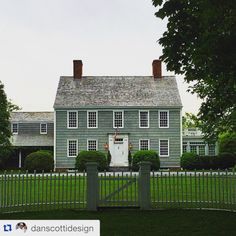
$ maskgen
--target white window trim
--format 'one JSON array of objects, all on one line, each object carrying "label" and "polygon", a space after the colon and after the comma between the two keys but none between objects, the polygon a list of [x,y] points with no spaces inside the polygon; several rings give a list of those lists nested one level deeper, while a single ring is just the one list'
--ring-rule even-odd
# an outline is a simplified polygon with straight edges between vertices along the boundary
[{"label": "white window trim", "polygon": [[[48,126],[47,128],[47,123],[40,123],[40,134],[47,134],[47,130]],[[46,125],[46,132],[42,132],[41,129],[41,125],[44,124]]]},{"label": "white window trim", "polygon": [[[96,110],[90,110],[88,111],[87,112],[87,128],[91,129],[98,128],[98,111]],[[89,113],[92,112],[96,112],[96,127],[89,127]]]},{"label": "white window trim", "polygon": [[[67,113],[67,128],[70,129],[77,129],[78,127],[78,111],[72,110],[68,110]],[[76,121],[76,127],[69,127],[69,113],[71,112],[76,112],[76,119],[77,123]]]},{"label": "white window trim", "polygon": [[[76,139],[67,139],[67,157],[70,157],[68,158],[72,157],[76,157],[78,154],[78,140]],[[76,155],[74,156],[70,156],[69,153],[69,141],[76,141]]]},{"label": "white window trim", "polygon": [[[19,124],[14,122],[14,123],[11,124],[11,128],[12,134],[15,134],[13,135],[18,134],[19,130]],[[16,125],[17,125],[17,132],[13,132],[13,124]]]},{"label": "white window trim", "polygon": [[91,141],[96,141],[96,152],[98,149],[98,141],[99,140],[90,138],[88,139],[87,140],[87,150],[88,152],[89,148],[88,142]]},{"label": "white window trim", "polygon": [[[163,139],[159,139],[159,156],[162,157],[169,157],[170,153],[170,150],[169,139]],[[163,140],[167,141],[166,140],[168,141],[168,155],[161,155],[160,152],[160,141],[162,141]]]},{"label": "white window trim", "polygon": [[[169,128],[169,110],[159,110],[158,113],[158,118],[159,128]],[[167,126],[165,127],[161,127],[160,124],[160,112],[167,112]]]},{"label": "white window trim", "polygon": [[[118,128],[119,129],[120,128],[124,128],[124,110],[113,110],[113,128]],[[115,114],[114,116],[115,112],[122,112],[122,127],[115,127]]]},{"label": "white window trim", "polygon": [[[149,128],[149,110],[139,110],[139,128],[145,128],[143,129],[148,128]],[[141,127],[141,120],[140,113],[142,112],[147,112],[148,114],[148,126],[146,127]]]},{"label": "white window trim", "polygon": [[139,150],[141,150],[141,148],[140,141],[143,140],[148,140],[148,150],[150,150],[150,139],[146,139],[142,138],[143,139],[139,139]]}]

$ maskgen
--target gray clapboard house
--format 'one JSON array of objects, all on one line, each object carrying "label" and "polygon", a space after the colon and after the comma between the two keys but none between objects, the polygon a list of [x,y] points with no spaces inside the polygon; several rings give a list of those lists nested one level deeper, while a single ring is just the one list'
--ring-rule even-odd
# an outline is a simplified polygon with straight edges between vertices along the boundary
[{"label": "gray clapboard house", "polygon": [[186,152],[190,152],[195,153],[201,156],[213,156],[218,155],[219,152],[218,147],[218,143],[208,143],[204,140],[202,132],[199,129],[195,128],[188,128],[183,130],[183,153]]},{"label": "gray clapboard house", "polygon": [[180,165],[179,161],[182,151],[182,138],[181,115],[182,105],[175,77],[173,76],[162,76],[161,71],[161,61],[154,60],[152,66],[153,72],[153,76],[82,76],[82,61],[76,60],[74,63],[74,72],[73,76],[62,76],[60,79],[54,104],[55,118],[54,148],[55,168],[57,169],[74,168],[75,158],[81,150],[97,150],[105,152],[109,149],[111,154],[111,166],[128,166],[128,156],[129,150],[133,153],[138,150],[145,150],[149,149],[156,150],[159,154],[162,167],[177,167]]},{"label": "gray clapboard house", "polygon": [[10,120],[12,133],[11,142],[14,147],[15,151],[16,160],[13,159],[15,168],[16,167],[22,168],[24,160],[26,155],[36,150],[45,149],[53,150],[54,140],[54,112],[12,112]]}]

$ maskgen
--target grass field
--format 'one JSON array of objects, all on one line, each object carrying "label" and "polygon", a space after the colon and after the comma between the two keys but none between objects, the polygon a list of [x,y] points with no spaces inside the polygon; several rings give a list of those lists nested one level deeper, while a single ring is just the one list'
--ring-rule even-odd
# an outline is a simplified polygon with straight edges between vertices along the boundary
[{"label": "grass field", "polygon": [[119,211],[115,210],[109,211],[90,212],[70,210],[58,211],[26,212],[27,213],[12,213],[0,214],[0,219],[74,219],[99,219],[101,223],[101,236],[130,236],[134,235],[137,236],[153,236],[151,235],[160,236],[179,236],[177,235],[186,236],[209,236],[233,236],[236,232],[235,224],[236,220],[236,213],[231,212],[215,211],[184,210],[145,211],[125,210]]}]

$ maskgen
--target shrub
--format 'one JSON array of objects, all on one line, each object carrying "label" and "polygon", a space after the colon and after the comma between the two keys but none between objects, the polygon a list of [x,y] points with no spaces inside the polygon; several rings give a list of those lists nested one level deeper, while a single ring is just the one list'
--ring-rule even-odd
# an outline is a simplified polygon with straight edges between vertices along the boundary
[{"label": "shrub", "polygon": [[191,170],[198,169],[197,166],[198,168],[199,162],[199,156],[197,154],[189,152],[185,152],[187,153],[183,153],[181,157],[180,163],[182,168],[185,169]]},{"label": "shrub", "polygon": [[194,169],[199,170],[203,169],[207,170],[212,169],[225,169],[233,167],[235,164],[235,158],[233,154],[229,153],[222,153],[217,156],[198,156],[197,154],[191,153],[184,153],[181,158],[181,166],[183,169],[194,170]]},{"label": "shrub", "polygon": [[111,158],[111,154],[109,150],[108,149],[107,158],[107,165],[110,166]]},{"label": "shrub", "polygon": [[128,161],[129,169],[131,169],[132,161],[132,155],[130,150],[129,149],[128,157]]},{"label": "shrub", "polygon": [[227,169],[235,166],[236,162],[235,163],[235,158],[234,154],[225,152],[224,153],[220,153],[218,156],[218,160],[219,168],[222,169]]},{"label": "shrub", "polygon": [[153,150],[140,150],[142,151],[137,151],[133,156],[132,165],[132,169],[136,171],[139,169],[138,163],[142,161],[147,161],[151,162],[151,170],[158,170],[160,167],[160,160],[157,152]]},{"label": "shrub", "polygon": [[97,151],[81,151],[76,158],[75,168],[79,170],[79,171],[83,171],[86,170],[85,164],[88,162],[97,162],[98,164],[98,170],[101,171],[106,170],[108,167],[108,165],[105,154],[101,152]]},{"label": "shrub", "polygon": [[220,134],[219,141],[219,151],[220,153],[224,152],[225,154],[225,152],[232,153],[236,153],[236,134],[235,132],[233,133],[225,133],[221,135]]},{"label": "shrub", "polygon": [[31,172],[35,170],[38,172],[45,170],[43,171],[47,172],[53,170],[54,166],[54,163],[53,156],[51,151],[44,150],[41,150],[34,152],[26,156],[24,164],[24,168],[29,171]]}]

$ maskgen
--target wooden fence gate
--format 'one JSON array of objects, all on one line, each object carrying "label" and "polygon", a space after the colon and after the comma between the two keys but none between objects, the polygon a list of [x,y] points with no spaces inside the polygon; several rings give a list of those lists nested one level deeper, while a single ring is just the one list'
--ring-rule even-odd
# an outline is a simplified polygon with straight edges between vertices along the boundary
[{"label": "wooden fence gate", "polygon": [[99,176],[99,196],[98,207],[139,207],[138,192],[138,178],[137,173],[131,173],[117,172],[109,173],[107,174],[106,172]]}]

